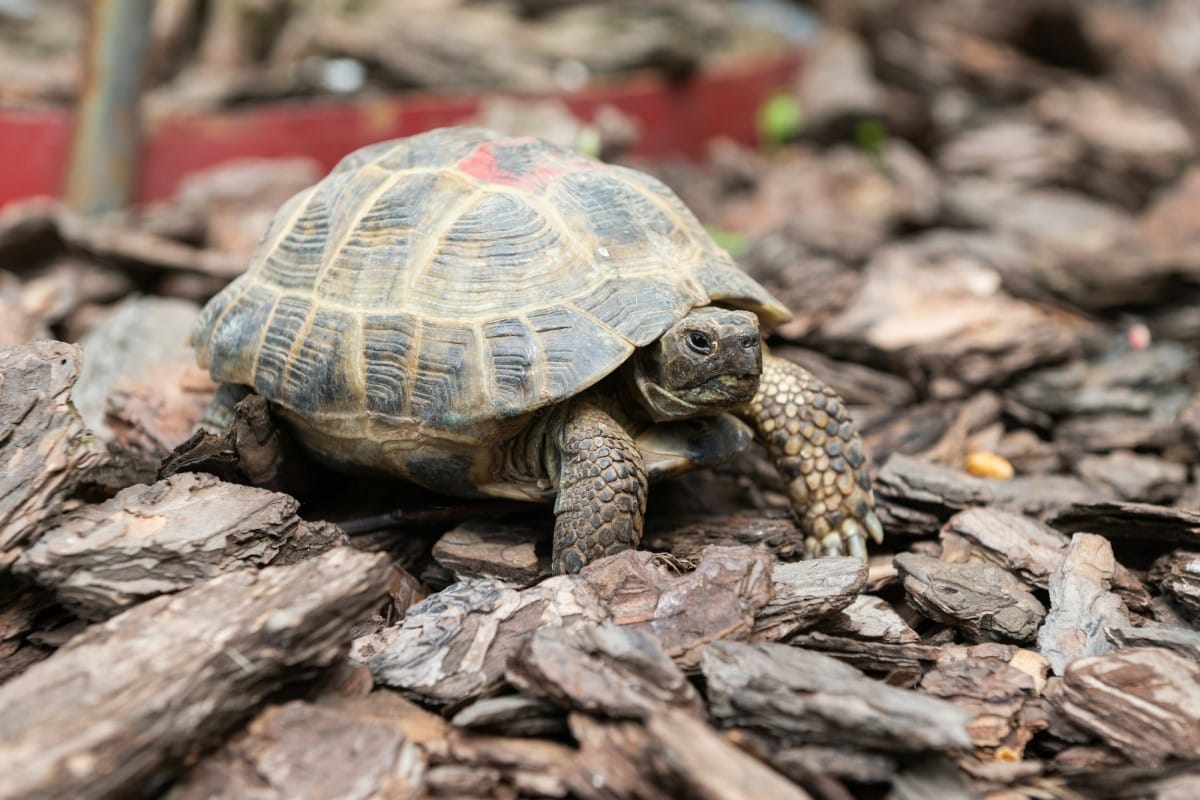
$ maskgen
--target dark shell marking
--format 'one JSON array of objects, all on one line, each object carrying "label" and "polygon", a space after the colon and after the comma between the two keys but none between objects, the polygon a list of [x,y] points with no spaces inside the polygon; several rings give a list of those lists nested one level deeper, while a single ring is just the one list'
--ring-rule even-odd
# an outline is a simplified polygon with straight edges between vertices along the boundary
[{"label": "dark shell marking", "polygon": [[441,439],[467,449],[509,435],[524,415],[577,394],[615,370],[637,347],[654,340],[692,308],[714,302],[754,310],[768,326],[787,318],[787,312],[715,245],[685,206],[661,182],[630,169],[609,166],[538,140],[505,138],[479,129],[451,128],[367,147],[347,156],[323,181],[291,198],[278,213],[246,272],[207,305],[192,336],[199,360],[220,381],[251,386],[291,417],[317,448],[344,457],[351,448],[367,463],[388,461],[383,450],[423,448],[421,458],[437,451],[415,442]]}]

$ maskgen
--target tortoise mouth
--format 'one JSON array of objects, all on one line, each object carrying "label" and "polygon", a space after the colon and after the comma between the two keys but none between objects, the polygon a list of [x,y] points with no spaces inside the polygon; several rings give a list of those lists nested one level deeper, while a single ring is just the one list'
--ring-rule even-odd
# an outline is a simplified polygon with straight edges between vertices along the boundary
[{"label": "tortoise mouth", "polygon": [[720,375],[702,383],[698,386],[685,392],[710,404],[726,404],[733,405],[747,402],[752,399],[758,388],[760,377],[758,373],[743,376],[727,375]]}]

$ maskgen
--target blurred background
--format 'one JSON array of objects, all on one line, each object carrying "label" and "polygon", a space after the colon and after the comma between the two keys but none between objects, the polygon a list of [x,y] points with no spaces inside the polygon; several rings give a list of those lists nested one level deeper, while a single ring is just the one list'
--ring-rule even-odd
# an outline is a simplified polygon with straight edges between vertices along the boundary
[{"label": "blurred background", "polygon": [[181,441],[213,387],[193,366],[185,341],[197,307],[241,271],[276,208],[354,147],[443,125],[471,123],[543,137],[652,172],[672,186],[738,261],[797,313],[773,340],[780,351],[819,370],[851,401],[878,464],[897,451],[963,468],[977,451],[998,455],[1000,474],[1084,473],[1114,483],[1113,457],[1146,473],[1149,486],[1116,488],[1121,495],[1183,503],[1193,492],[1200,413],[1194,391],[1200,323],[1200,182],[1195,136],[1200,115],[1200,4],[1187,0],[830,0],[808,3],[779,0],[159,0],[0,0],[0,343],[50,336],[83,344],[88,357],[76,399],[91,427],[153,460]]}]

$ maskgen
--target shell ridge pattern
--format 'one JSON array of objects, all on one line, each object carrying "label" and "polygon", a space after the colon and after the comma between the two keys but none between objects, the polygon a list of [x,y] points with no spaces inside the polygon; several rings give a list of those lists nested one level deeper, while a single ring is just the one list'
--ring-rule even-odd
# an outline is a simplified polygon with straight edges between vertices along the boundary
[{"label": "shell ridge pattern", "polygon": [[[193,334],[193,344],[201,355],[203,362],[211,362],[211,348],[224,322],[233,309],[254,290],[258,287],[252,279],[252,273],[247,272],[222,290],[224,304],[214,319],[206,321],[202,315]],[[280,220],[266,233],[256,249],[252,262],[256,265],[270,252],[274,250],[304,212],[316,189],[315,185],[300,191],[286,202],[295,206],[284,219]],[[252,349],[247,342],[244,351],[259,348],[267,328],[264,324]],[[196,341],[195,332],[204,331],[206,342]],[[240,383],[249,383],[250,375],[241,376]],[[201,363],[207,367],[209,363]]]},{"label": "shell ridge pattern", "polygon": [[[402,180],[418,174],[437,172],[432,169],[413,169],[387,173],[377,186],[360,202],[356,213],[347,223],[337,241],[327,248],[314,281],[314,286],[319,288],[328,275],[332,267],[344,250],[348,243],[354,237],[360,222],[373,210],[380,197]],[[360,170],[376,169],[379,162],[394,152],[395,147],[364,166]]]}]

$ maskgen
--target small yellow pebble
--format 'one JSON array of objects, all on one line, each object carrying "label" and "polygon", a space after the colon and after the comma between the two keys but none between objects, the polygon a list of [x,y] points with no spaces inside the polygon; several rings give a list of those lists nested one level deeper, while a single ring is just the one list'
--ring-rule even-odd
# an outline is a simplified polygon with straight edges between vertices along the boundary
[{"label": "small yellow pebble", "polygon": [[971,475],[999,480],[1008,480],[1013,478],[1015,473],[1013,466],[1008,460],[997,454],[986,451],[975,451],[966,456],[966,469]]}]

